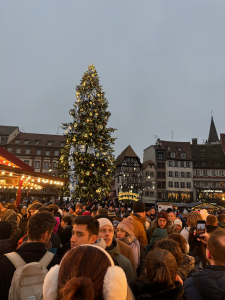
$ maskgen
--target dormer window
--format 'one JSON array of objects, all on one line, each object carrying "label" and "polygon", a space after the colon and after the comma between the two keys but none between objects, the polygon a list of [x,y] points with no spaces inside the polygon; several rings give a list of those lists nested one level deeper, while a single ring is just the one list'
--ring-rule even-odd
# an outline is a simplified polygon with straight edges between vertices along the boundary
[{"label": "dormer window", "polygon": [[181,157],[184,158],[186,158],[186,153],[181,153]]},{"label": "dormer window", "polygon": [[218,156],[218,153],[214,153],[214,156]]},{"label": "dormer window", "polygon": [[173,152],[171,152],[171,157],[175,157],[175,153]]},{"label": "dormer window", "polygon": [[62,147],[66,144],[64,142],[61,142],[61,147]]},{"label": "dormer window", "polygon": [[204,156],[206,154],[202,152],[201,155],[202,156]]},{"label": "dormer window", "polygon": [[48,141],[48,146],[52,146],[53,145],[53,141]]},{"label": "dormer window", "polygon": [[16,144],[20,143],[21,140],[17,139],[15,141]]},{"label": "dormer window", "polygon": [[169,150],[172,148],[168,147],[168,151]]},{"label": "dormer window", "polygon": [[40,142],[40,140],[35,140],[34,143],[36,145],[38,145]]},{"label": "dormer window", "polygon": [[26,140],[25,139],[24,144],[29,144],[30,140]]},{"label": "dormer window", "polygon": [[181,151],[181,148],[179,146],[178,151]]}]

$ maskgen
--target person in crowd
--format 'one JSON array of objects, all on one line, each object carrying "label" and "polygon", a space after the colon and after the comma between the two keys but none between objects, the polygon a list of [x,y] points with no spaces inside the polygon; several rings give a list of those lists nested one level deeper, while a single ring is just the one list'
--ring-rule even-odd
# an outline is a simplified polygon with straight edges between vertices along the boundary
[{"label": "person in crowd", "polygon": [[5,205],[5,203],[1,202],[0,203],[0,209],[3,213],[1,219],[3,221],[7,221],[11,224],[12,228],[11,236],[12,240],[12,244],[13,250],[16,249],[18,242],[21,237],[21,232],[18,226],[17,219],[17,215],[14,210],[10,209],[8,209]]},{"label": "person in crowd", "polygon": [[27,224],[28,218],[28,210],[26,206],[23,206],[21,210],[22,218],[20,223],[19,228],[21,232],[21,236],[24,236],[26,233],[25,232]]},{"label": "person in crowd", "polygon": [[[58,299],[63,300],[72,300],[76,299],[89,300],[110,300],[114,299],[127,300],[132,300],[133,298],[132,294],[128,286],[124,271],[119,267],[114,265],[114,263],[111,257],[105,250],[94,245],[90,244],[91,245],[81,245],[69,251],[68,253],[63,259],[60,266],[54,266],[48,273],[45,278],[43,289],[44,300],[54,300]],[[76,261],[76,264],[71,264],[71,261]]]},{"label": "person in crowd", "polygon": [[206,257],[209,262],[209,266],[208,264],[203,271],[196,272],[191,275],[184,283],[184,289],[185,295],[188,300],[206,300],[210,299],[225,300],[225,233],[224,229],[218,228],[210,234],[206,233],[201,235],[199,241],[207,245],[206,252]]},{"label": "person in crowd", "polygon": [[172,211],[171,210],[168,214],[169,219],[173,222],[176,220],[176,214]]},{"label": "person in crowd", "polygon": [[189,253],[189,245],[186,239],[181,235],[177,233],[173,233],[168,236],[168,239],[171,239],[177,242],[179,242],[178,243],[183,255],[183,261],[179,268],[181,268],[186,272],[187,276],[196,271],[198,271],[195,267],[195,261],[194,257],[186,254]]},{"label": "person in crowd", "polygon": [[184,210],[182,214],[183,220],[183,227],[186,227],[187,225],[187,221],[188,211],[186,210]]},{"label": "person in crowd", "polygon": [[225,214],[219,214],[217,217],[218,221],[217,226],[221,228],[225,228]]},{"label": "person in crowd", "polygon": [[19,227],[22,218],[22,214],[19,212],[19,208],[15,205],[17,204],[9,204],[7,208],[10,209],[14,210],[14,211],[17,215],[17,223]]},{"label": "person in crowd", "polygon": [[175,227],[172,221],[169,219],[168,214],[166,211],[160,211],[157,216],[157,219],[156,219],[152,222],[151,227],[148,229],[147,234],[148,239],[149,243],[150,241],[153,236],[153,234],[156,228],[159,228],[164,229],[168,232],[166,233],[169,234],[175,231]]},{"label": "person in crowd", "polygon": [[39,208],[43,206],[41,203],[37,202],[28,207],[28,220],[33,214],[34,216],[35,211],[39,209]]},{"label": "person in crowd", "polygon": [[110,208],[108,211],[108,215],[111,219],[115,220],[117,216],[115,210],[110,211],[112,210]]},{"label": "person in crowd", "polygon": [[0,221],[0,257],[6,253],[7,253],[11,252],[13,248],[12,247],[12,241],[11,237],[12,227],[10,223],[11,222],[5,221]]},{"label": "person in crowd", "polygon": [[63,207],[62,212],[62,216],[64,216],[69,213],[69,209],[65,207]]},{"label": "person in crowd", "polygon": [[74,215],[76,208],[73,204],[72,206],[70,206],[68,213],[65,214],[66,216],[70,216],[72,218]]},{"label": "person in crowd", "polygon": [[53,233],[55,233],[56,234],[58,230],[60,224],[60,220],[61,216],[59,212],[58,211],[58,206],[55,204],[50,204],[52,205],[48,206],[49,211],[53,214],[56,220],[56,223],[54,227]]},{"label": "person in crowd", "polygon": [[137,276],[139,277],[142,273],[144,271],[144,267],[146,255],[146,251],[142,245],[141,247],[139,242],[134,235],[134,230],[133,219],[130,215],[128,218],[118,224],[116,236],[118,240],[123,242],[128,245],[132,248],[135,264],[135,266],[137,270]]},{"label": "person in crowd", "polygon": [[76,208],[74,213],[74,217],[81,216],[83,213],[83,205],[81,203],[77,203],[79,204],[76,204]]},{"label": "person in crowd", "polygon": [[200,213],[195,211],[194,212],[190,212],[187,216],[187,225],[184,229],[183,227],[183,230],[179,233],[183,236],[188,240],[189,240],[189,231],[191,227],[196,226],[198,220],[203,220],[203,219]]},{"label": "person in crowd", "polygon": [[181,300],[184,293],[183,284],[181,279],[178,274],[178,267],[175,259],[173,255],[167,250],[161,249],[150,251],[146,258],[146,269],[144,274],[139,278],[131,282],[130,287],[136,299],[146,300],[151,299],[162,300],[166,299],[173,300]]},{"label": "person in crowd", "polygon": [[211,214],[209,214],[206,218],[206,225],[207,233],[211,233],[217,229],[218,228],[217,225],[218,221],[216,216]]},{"label": "person in crowd", "polygon": [[154,207],[151,207],[150,211],[150,215],[149,216],[152,222],[153,221],[156,219],[156,211]]},{"label": "person in crowd", "polygon": [[102,208],[98,208],[97,213],[97,215],[108,215],[108,213],[107,209],[100,207]]},{"label": "person in crowd", "polygon": [[[102,238],[105,242],[106,246],[106,250],[110,255],[113,259],[115,259],[118,264],[124,271],[126,275],[128,283],[129,283],[135,278],[135,274],[130,260],[124,256],[119,252],[118,242],[114,236],[114,231],[113,226],[110,220],[105,218],[100,218],[99,220],[98,218],[99,226],[99,231],[98,238]],[[133,250],[130,247],[131,251]]]},{"label": "person in crowd", "polygon": [[61,225],[61,229],[59,233],[58,231],[58,235],[60,239],[61,243],[61,245],[63,245],[70,242],[70,241],[72,234],[72,230],[73,228],[71,224],[72,221],[70,217],[69,216],[65,216],[62,218]]},{"label": "person in crowd", "polygon": [[[59,255],[62,256],[69,250],[83,244],[92,244],[96,243],[98,237],[99,229],[99,222],[94,218],[90,216],[78,216],[74,219],[72,219],[72,227],[73,227],[72,231],[72,235],[70,241],[62,246],[62,247],[58,252]],[[106,245],[102,246],[104,248],[105,246]]]},{"label": "person in crowd", "polygon": [[[40,212],[42,213],[37,213],[30,217],[28,223],[28,242],[14,251],[26,262],[24,263],[36,262],[40,260],[46,253],[45,244],[47,244],[50,239],[55,223],[55,218],[51,213],[47,212]],[[1,300],[8,300],[8,295],[14,273],[16,269],[12,262],[5,255],[0,258],[0,290]],[[61,258],[55,255],[47,267],[49,269],[56,264],[59,264]]]},{"label": "person in crowd", "polygon": [[95,217],[97,214],[97,208],[93,208],[91,214],[92,217]]},{"label": "person in crowd", "polygon": [[115,236],[116,236],[118,224],[121,222],[117,220],[113,220],[113,224],[114,232]]},{"label": "person in crowd", "polygon": [[190,248],[189,253],[189,255],[194,257],[195,259],[195,268],[199,270],[200,270],[204,269],[207,263],[206,252],[206,248],[204,243],[202,243],[197,239],[195,233],[194,235],[195,227],[196,226],[194,226],[190,228],[189,233],[189,238],[188,240]]},{"label": "person in crowd", "polygon": [[121,206],[120,211],[120,215],[123,220],[125,213],[126,215],[126,211],[124,206]]},{"label": "person in crowd", "polygon": [[175,219],[174,221],[175,231],[178,233],[180,233],[182,229],[182,221],[179,219]]},{"label": "person in crowd", "polygon": [[145,245],[147,255],[148,253],[148,252],[154,249],[155,245],[156,242],[162,239],[167,237],[168,235],[167,231],[164,229],[158,228],[157,227],[154,231],[153,235],[148,245],[146,247]]},{"label": "person in crowd", "polygon": [[133,206],[133,214],[129,214],[133,217],[134,227],[134,234],[137,239],[140,243],[140,245],[145,246],[149,243],[148,242],[146,235],[145,228],[145,221],[146,223],[145,214],[145,205],[143,202],[139,201],[134,201]]},{"label": "person in crowd", "polygon": [[123,220],[124,220],[130,216],[130,213],[128,212],[127,211],[124,215]]}]

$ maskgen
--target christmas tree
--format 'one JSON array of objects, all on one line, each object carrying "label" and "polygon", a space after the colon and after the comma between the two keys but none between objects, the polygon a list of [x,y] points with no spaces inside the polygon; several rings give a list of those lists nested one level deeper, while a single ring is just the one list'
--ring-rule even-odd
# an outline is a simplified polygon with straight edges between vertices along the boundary
[{"label": "christmas tree", "polygon": [[108,104],[101,86],[99,84],[99,78],[93,63],[88,68],[81,80],[81,82],[76,88],[76,96],[77,100],[74,105],[74,108],[69,112],[74,121],[62,124],[65,130],[66,142],[65,146],[61,150],[61,155],[57,165],[58,172],[61,177],[66,178],[70,180],[67,186],[63,187],[63,195],[81,198],[86,200],[91,199],[101,199],[108,196],[111,191],[112,175],[115,169],[115,159],[113,153],[113,149],[114,139],[110,135],[116,130],[106,126],[111,113],[107,111]]}]

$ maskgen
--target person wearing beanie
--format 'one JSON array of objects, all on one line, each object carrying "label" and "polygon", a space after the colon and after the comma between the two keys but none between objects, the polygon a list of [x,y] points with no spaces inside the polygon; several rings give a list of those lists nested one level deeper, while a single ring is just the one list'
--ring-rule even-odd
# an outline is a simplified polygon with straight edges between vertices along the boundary
[{"label": "person wearing beanie", "polygon": [[132,218],[133,218],[134,228],[134,235],[140,243],[140,245],[145,246],[149,243],[148,242],[146,235],[145,228],[145,221],[146,223],[145,214],[145,204],[141,201],[135,201],[133,204],[133,214],[131,214]]},{"label": "person wearing beanie", "polygon": [[160,211],[159,213],[158,211],[157,219],[156,219],[152,222],[151,226],[147,231],[147,235],[149,243],[150,241],[153,236],[153,234],[156,228],[166,229],[168,235],[169,234],[175,232],[175,226],[171,219],[169,217],[167,212],[165,211]]},{"label": "person wearing beanie", "polygon": [[[128,258],[121,254],[119,250],[118,242],[116,238],[114,236],[114,230],[112,222],[109,219],[105,218],[100,218],[99,220],[98,218],[99,226],[99,231],[98,238],[103,238],[106,244],[106,248],[105,249],[124,271],[126,275],[128,283],[129,283],[135,278],[135,274],[130,260]],[[132,251],[131,246],[127,246],[130,247],[132,253]]]},{"label": "person wearing beanie", "polygon": [[90,211],[86,211],[81,215],[86,216],[91,216],[91,215]]},{"label": "person wearing beanie", "polygon": [[10,223],[6,221],[0,221],[0,256],[5,255],[3,254],[8,253],[12,251],[12,239],[10,238],[12,230],[12,227]]},{"label": "person wearing beanie", "polygon": [[111,209],[109,209],[108,212],[108,216],[113,219],[117,218],[116,217],[116,212],[113,210],[112,212]]},{"label": "person wearing beanie", "polygon": [[132,249],[134,257],[136,269],[137,269],[137,276],[141,275],[141,274],[145,267],[145,262],[146,254],[145,250],[142,246],[141,247],[139,242],[134,235],[134,229],[133,218],[130,216],[121,222],[120,222],[117,228],[117,239],[126,244],[130,246]]},{"label": "person wearing beanie", "polygon": [[175,227],[175,231],[178,233],[180,233],[182,229],[182,221],[179,219],[175,219],[174,222]]}]

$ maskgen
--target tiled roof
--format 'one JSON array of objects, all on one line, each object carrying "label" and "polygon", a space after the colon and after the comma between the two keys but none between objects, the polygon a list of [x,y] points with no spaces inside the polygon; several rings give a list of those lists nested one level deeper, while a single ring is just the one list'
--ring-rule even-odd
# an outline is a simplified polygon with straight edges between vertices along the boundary
[{"label": "tiled roof", "polygon": [[143,170],[147,168],[147,166],[152,164],[153,165],[154,165],[152,161],[150,160],[147,161],[142,164],[142,168]]},{"label": "tiled roof", "polygon": [[0,125],[0,135],[9,135],[15,130],[19,127],[17,126],[6,126]]},{"label": "tiled roof", "polygon": [[[156,146],[153,147],[156,149],[161,149],[166,150],[166,154],[167,158],[172,159],[182,159],[180,155],[182,153],[186,153],[186,158],[182,158],[185,159],[192,159],[192,156],[190,142],[182,142],[168,141],[164,141],[160,140],[160,147]],[[173,152],[175,153],[175,157],[172,158],[171,156],[171,152]],[[179,150],[180,149],[182,150]]]},{"label": "tiled roof", "polygon": [[220,134],[220,138],[222,146],[222,147],[225,154],[225,134]]},{"label": "tiled roof", "polygon": [[[61,149],[61,142],[65,142],[65,136],[61,135],[42,134],[28,133],[22,133],[22,132],[18,134],[8,145],[12,145],[21,146],[25,144],[28,148],[30,146],[45,147],[60,147]],[[26,141],[24,140],[29,140],[29,143],[27,144],[23,143]],[[49,143],[50,141],[54,143],[52,145],[48,145],[48,141]],[[15,143],[15,140],[20,140],[20,142],[19,143]],[[36,144],[35,141],[40,141],[39,144]]]},{"label": "tiled roof", "polygon": [[116,161],[116,165],[117,165],[121,164],[125,157],[137,157],[139,160],[139,158],[134,151],[130,145],[117,157]]}]

